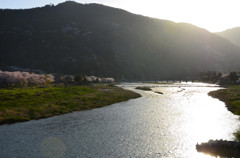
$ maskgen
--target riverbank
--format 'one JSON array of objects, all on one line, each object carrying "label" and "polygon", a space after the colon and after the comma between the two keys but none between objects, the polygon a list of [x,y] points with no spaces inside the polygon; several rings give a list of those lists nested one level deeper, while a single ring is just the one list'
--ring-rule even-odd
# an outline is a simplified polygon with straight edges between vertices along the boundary
[{"label": "riverbank", "polygon": [[137,94],[137,93],[114,86],[102,85],[96,85],[82,86],[70,85],[66,86],[59,84],[52,84],[54,85],[32,87],[18,88],[0,88],[0,124],[12,123],[26,121],[30,120],[35,119],[45,118],[57,115],[73,112],[73,111],[88,110],[101,107],[123,101],[127,101],[127,100],[140,97],[141,95]]},{"label": "riverbank", "polygon": [[230,111],[236,115],[240,115],[240,85],[234,85],[226,87],[226,89],[220,89],[216,91],[209,92],[209,95],[215,98],[217,98],[225,103],[229,111]]},{"label": "riverbank", "polygon": [[[206,143],[198,144],[196,146],[197,151],[207,153],[214,156],[227,157],[238,157],[240,154],[240,131],[236,132],[238,133],[234,133],[236,141],[232,141],[214,140],[216,141],[210,140],[210,141]],[[208,93],[209,95],[222,101],[225,102],[227,109],[236,115],[240,115],[240,86],[238,85],[230,85],[232,86],[227,86],[226,89],[220,89],[216,91],[212,91]]]},{"label": "riverbank", "polygon": [[[226,89],[220,89],[216,91],[209,92],[209,95],[215,98],[217,98],[222,101],[225,102],[226,106],[230,112],[231,111],[233,114],[237,115],[240,115],[240,85],[230,85],[232,86],[227,86]],[[240,140],[240,131],[238,131],[238,132],[234,134],[236,138],[236,140]]]}]

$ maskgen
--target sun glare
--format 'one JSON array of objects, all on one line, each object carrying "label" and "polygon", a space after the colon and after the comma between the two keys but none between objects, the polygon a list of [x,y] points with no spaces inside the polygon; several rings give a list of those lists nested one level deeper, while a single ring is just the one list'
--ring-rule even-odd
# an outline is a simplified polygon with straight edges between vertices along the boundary
[{"label": "sun glare", "polygon": [[222,31],[236,26],[240,26],[240,23],[238,19],[238,15],[240,15],[240,11],[237,7],[240,5],[240,1],[234,0],[202,0],[170,0],[166,1],[160,0],[139,1],[133,0],[129,1],[123,0],[116,5],[131,12],[161,19],[165,19],[177,22],[186,22],[208,30],[214,32]]},{"label": "sun glare", "polygon": [[[240,27],[240,21],[237,19],[240,14],[240,9],[239,11],[240,1],[238,0],[110,0],[75,0],[76,2],[83,3],[98,3],[119,8],[121,8],[130,12],[156,18],[170,20],[169,21],[190,23],[199,27],[204,28],[212,32],[218,32],[235,27]],[[30,2],[27,0],[23,0],[20,2],[17,0],[12,0],[11,2],[6,0],[2,0],[0,3],[0,8],[27,8],[43,6],[50,3],[57,5],[57,4],[65,1],[63,0],[54,0],[48,1],[46,0]]]}]

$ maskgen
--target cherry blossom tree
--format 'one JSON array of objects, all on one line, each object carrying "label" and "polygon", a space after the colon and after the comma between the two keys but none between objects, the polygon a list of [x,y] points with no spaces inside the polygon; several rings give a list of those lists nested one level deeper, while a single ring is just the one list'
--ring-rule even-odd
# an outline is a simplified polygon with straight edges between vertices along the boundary
[{"label": "cherry blossom tree", "polygon": [[0,69],[0,86],[5,87],[23,87],[31,85],[36,85],[50,83],[54,82],[54,76],[50,74],[44,75],[46,74],[38,74],[26,72],[14,71],[16,72],[1,71]]}]

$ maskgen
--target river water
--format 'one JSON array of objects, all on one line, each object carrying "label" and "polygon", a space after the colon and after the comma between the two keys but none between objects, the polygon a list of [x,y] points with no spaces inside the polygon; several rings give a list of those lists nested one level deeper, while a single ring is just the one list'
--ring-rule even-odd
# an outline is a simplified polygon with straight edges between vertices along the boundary
[{"label": "river water", "polygon": [[[232,140],[234,132],[240,127],[239,118],[231,113],[227,110],[224,103],[207,95],[208,92],[219,89],[216,85],[197,83],[159,84],[135,83],[124,83],[118,86],[140,93],[143,97],[124,102],[118,103],[105,107],[91,110],[72,113],[40,120],[35,120],[27,122],[0,126],[0,158],[79,158],[116,158],[137,157],[142,158],[149,157],[153,158],[157,157],[166,158],[207,158],[212,157],[197,152],[194,146],[198,143],[205,142],[211,139],[223,139]],[[133,89],[140,85],[152,86],[153,91],[144,91]],[[156,91],[164,93],[157,95]]]}]

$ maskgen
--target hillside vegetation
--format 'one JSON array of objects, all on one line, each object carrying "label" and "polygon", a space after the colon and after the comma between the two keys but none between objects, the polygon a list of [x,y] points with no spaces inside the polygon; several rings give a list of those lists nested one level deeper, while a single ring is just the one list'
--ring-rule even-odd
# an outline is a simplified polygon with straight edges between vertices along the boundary
[{"label": "hillside vegetation", "polygon": [[156,19],[133,14],[126,11],[97,4],[81,4],[74,2],[68,1],[56,6],[48,6],[37,8],[22,10],[0,10],[0,69],[4,70],[11,66],[16,66],[22,68],[40,69],[48,73],[77,74],[92,75],[102,77],[113,77],[117,79],[131,79],[146,80],[169,79],[183,79],[194,75],[200,72],[209,70],[220,71],[237,71],[240,67],[240,48],[225,39],[198,27],[184,23],[176,23],[169,21]]},{"label": "hillside vegetation", "polygon": [[236,28],[229,29],[222,32],[217,32],[216,34],[225,38],[232,42],[234,44],[240,47],[240,27],[236,27]]}]

